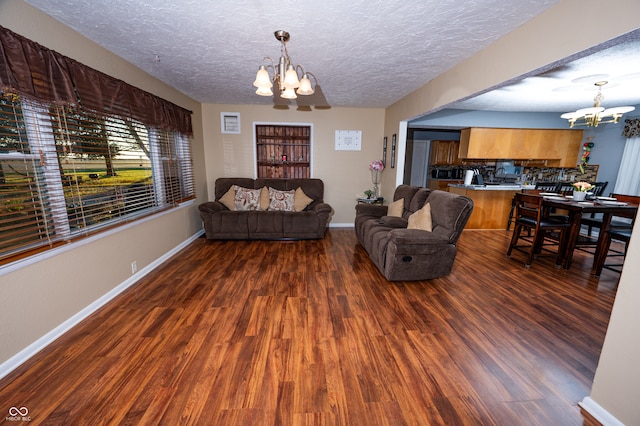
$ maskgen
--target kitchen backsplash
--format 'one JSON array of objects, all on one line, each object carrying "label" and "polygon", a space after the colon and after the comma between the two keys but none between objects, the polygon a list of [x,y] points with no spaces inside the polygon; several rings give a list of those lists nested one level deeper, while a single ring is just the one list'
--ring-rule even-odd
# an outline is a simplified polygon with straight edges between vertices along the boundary
[{"label": "kitchen backsplash", "polygon": [[528,175],[531,179],[535,179],[537,181],[543,181],[564,182],[568,181],[573,182],[583,181],[590,182],[596,182],[599,165],[589,165],[584,168],[584,172],[583,174],[579,167],[573,168],[566,168],[562,169],[556,168],[547,168],[525,167],[523,170],[523,175]]},{"label": "kitchen backsplash", "polygon": [[[584,174],[579,167],[571,168],[533,167],[524,166],[522,177],[529,183],[540,181],[563,182],[575,182],[579,181],[596,182],[599,165],[589,165],[584,167]],[[477,165],[473,167],[459,166],[434,166],[429,168],[429,176],[433,179],[462,179],[464,175],[464,170],[470,168],[477,168],[486,179],[489,177],[491,172],[495,172],[495,166]]]}]

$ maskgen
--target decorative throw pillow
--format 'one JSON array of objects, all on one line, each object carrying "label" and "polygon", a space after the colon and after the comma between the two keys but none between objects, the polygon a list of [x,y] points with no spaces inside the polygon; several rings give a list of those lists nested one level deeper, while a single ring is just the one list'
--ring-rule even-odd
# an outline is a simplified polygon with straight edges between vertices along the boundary
[{"label": "decorative throw pillow", "polygon": [[232,211],[235,210],[235,197],[236,189],[237,185],[232,185],[229,189],[218,201],[220,202],[230,210]]},{"label": "decorative throw pillow", "polygon": [[235,195],[235,210],[240,211],[260,210],[260,189],[252,189],[240,187],[237,187]]},{"label": "decorative throw pillow", "polygon": [[286,191],[277,190],[273,188],[269,187],[269,195],[270,199],[269,210],[294,211],[294,196],[295,192],[294,190]]},{"label": "decorative throw pillow", "polygon": [[308,197],[300,187],[295,190],[294,197],[294,210],[297,212],[304,210],[306,207],[314,201],[312,198]]},{"label": "decorative throw pillow", "polygon": [[269,192],[268,188],[265,186],[261,188],[260,199],[260,210],[268,210],[270,202]]},{"label": "decorative throw pillow", "polygon": [[426,203],[422,208],[409,216],[407,229],[418,229],[427,231],[432,232],[432,223],[431,210],[430,203]]},{"label": "decorative throw pillow", "polygon": [[402,217],[402,215],[404,207],[404,199],[398,199],[389,205],[387,213],[387,216],[400,217]]}]

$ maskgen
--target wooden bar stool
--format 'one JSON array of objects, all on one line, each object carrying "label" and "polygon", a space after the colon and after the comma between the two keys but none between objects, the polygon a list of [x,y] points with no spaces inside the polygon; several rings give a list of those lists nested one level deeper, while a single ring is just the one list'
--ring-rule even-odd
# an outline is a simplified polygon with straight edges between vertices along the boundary
[{"label": "wooden bar stool", "polygon": [[[511,241],[506,255],[509,259],[513,249],[520,251],[528,255],[525,266],[529,268],[535,256],[540,255],[545,245],[545,239],[549,232],[558,232],[557,240],[547,245],[557,245],[556,260],[556,265],[561,267],[564,256],[564,248],[566,244],[566,233],[569,231],[570,225],[567,221],[548,215],[542,205],[543,197],[537,195],[522,193],[516,193],[514,198],[516,211],[515,216],[515,226]],[[527,236],[523,236],[522,231],[525,229],[533,233],[532,239]]]}]

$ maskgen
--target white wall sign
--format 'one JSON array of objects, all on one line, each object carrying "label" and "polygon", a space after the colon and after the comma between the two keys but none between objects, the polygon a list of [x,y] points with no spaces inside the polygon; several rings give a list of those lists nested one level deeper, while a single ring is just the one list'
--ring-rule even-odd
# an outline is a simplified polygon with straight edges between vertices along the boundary
[{"label": "white wall sign", "polygon": [[360,151],[361,147],[362,131],[358,130],[336,130],[335,135],[335,150],[356,151]]}]

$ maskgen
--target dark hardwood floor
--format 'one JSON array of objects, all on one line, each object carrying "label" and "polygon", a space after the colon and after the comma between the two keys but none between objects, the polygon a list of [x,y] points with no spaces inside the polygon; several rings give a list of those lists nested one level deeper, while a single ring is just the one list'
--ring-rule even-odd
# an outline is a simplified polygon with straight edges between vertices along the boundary
[{"label": "dark hardwood floor", "polygon": [[465,231],[460,239],[458,257],[451,276],[430,281],[389,283],[380,275],[356,241],[353,229],[331,229],[324,240],[288,242],[212,242],[201,238],[0,382],[0,410],[27,406],[32,424],[63,425],[81,424],[322,425],[597,425],[576,404],[589,394],[616,290],[618,274],[605,270],[599,280],[588,277],[591,257],[578,251],[571,270],[555,269],[553,258],[540,258],[525,270],[523,253],[504,258],[510,233],[505,231]]}]

